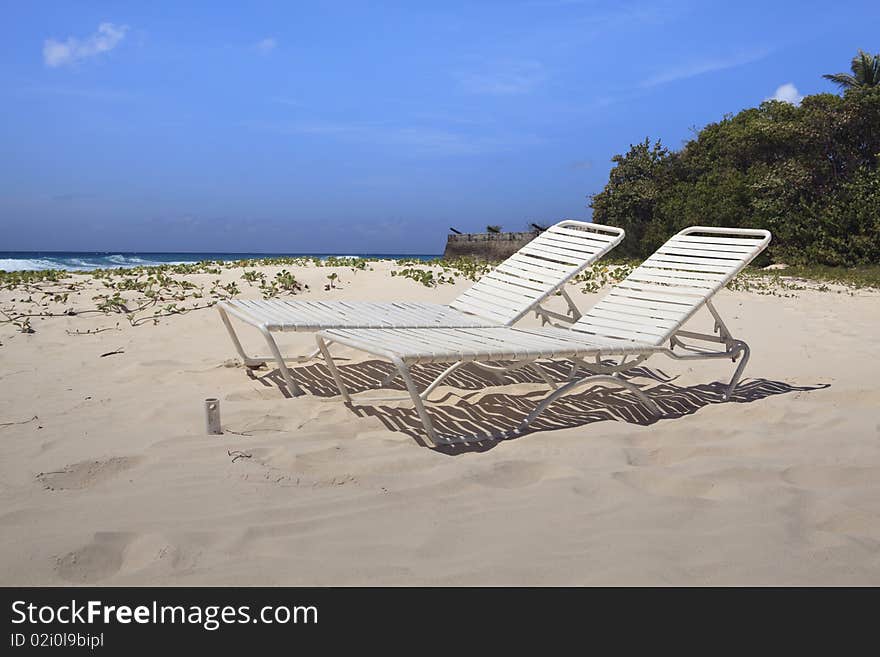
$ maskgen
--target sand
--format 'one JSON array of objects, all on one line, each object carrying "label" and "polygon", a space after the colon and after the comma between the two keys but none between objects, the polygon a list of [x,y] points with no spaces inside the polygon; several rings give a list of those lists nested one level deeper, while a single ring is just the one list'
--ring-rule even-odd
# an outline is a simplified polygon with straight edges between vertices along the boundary
[{"label": "sand", "polygon": [[[272,368],[249,375],[232,361],[235,355],[215,310],[200,310],[151,324],[73,336],[68,331],[115,327],[119,315],[34,319],[35,334],[23,335],[8,323],[0,326],[0,585],[782,585],[876,585],[880,583],[880,431],[876,328],[880,319],[879,293],[804,290],[782,297],[724,290],[716,301],[734,333],[752,344],[752,360],[733,402],[721,403],[719,383],[733,371],[730,362],[680,363],[657,357],[640,380],[666,414],[652,421],[626,392],[583,390],[560,402],[533,431],[514,439],[449,452],[420,446],[418,423],[408,405],[395,402],[353,412],[341,403],[320,364],[298,365],[294,374],[311,394],[287,399]],[[482,433],[522,418],[535,404],[544,386],[522,374],[514,385],[498,387],[474,372],[466,372],[434,394],[444,402],[432,408],[440,422]],[[297,298],[451,300],[466,283],[429,288],[389,274],[385,262],[357,275],[340,268],[341,287],[324,291],[326,269],[287,267],[312,287]],[[388,366],[350,351],[342,369],[363,388],[380,381]],[[220,398],[224,435],[206,436],[202,406],[206,397]],[[281,344],[301,354],[314,346],[311,334],[285,334]],[[582,307],[597,298],[571,287]],[[251,345],[260,345],[255,330],[243,330]],[[0,305],[14,293],[2,291]]]}]

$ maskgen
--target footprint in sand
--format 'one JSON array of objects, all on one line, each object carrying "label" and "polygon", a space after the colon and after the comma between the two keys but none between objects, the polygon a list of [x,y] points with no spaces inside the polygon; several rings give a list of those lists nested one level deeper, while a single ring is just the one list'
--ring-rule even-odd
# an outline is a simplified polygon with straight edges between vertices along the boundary
[{"label": "footprint in sand", "polygon": [[145,361],[141,361],[138,365],[142,367],[183,367],[184,363],[180,361],[164,359],[158,359],[160,360]]},{"label": "footprint in sand", "polygon": [[717,454],[717,450],[704,447],[690,446],[671,446],[659,448],[624,448],[624,454],[628,464],[634,466],[668,465],[684,461],[691,458]]},{"label": "footprint in sand", "polygon": [[197,540],[179,537],[175,540],[161,534],[143,534],[134,538],[124,547],[123,562],[120,575],[141,571],[148,571],[157,575],[162,574],[170,574],[186,571],[191,571],[197,563],[202,550],[196,548]]},{"label": "footprint in sand", "polygon": [[284,468],[295,472],[320,475],[329,471],[332,472],[338,469],[338,464],[344,461],[348,450],[341,446],[336,446],[314,450],[308,452],[291,455],[285,450],[276,450],[265,462],[274,466]]},{"label": "footprint in sand", "polygon": [[481,485],[494,488],[518,488],[533,485],[543,480],[560,474],[558,470],[552,466],[536,462],[524,461],[507,461],[494,464],[487,470],[471,474],[468,479]]},{"label": "footprint in sand", "polygon": [[229,433],[241,435],[245,437],[255,437],[272,435],[295,429],[300,421],[299,418],[292,418],[268,414],[259,415],[250,414],[243,417],[237,417],[230,421],[224,430]]},{"label": "footprint in sand", "polygon": [[59,558],[56,563],[56,571],[63,580],[76,584],[91,584],[117,575],[123,576],[138,572],[148,572],[155,576],[171,575],[192,570],[198,561],[202,551],[197,547],[201,539],[181,537],[176,542],[161,534],[140,534],[124,532],[98,532],[90,543]]},{"label": "footprint in sand", "polygon": [[137,464],[140,459],[133,457],[115,457],[105,460],[84,461],[66,466],[62,470],[38,473],[35,478],[48,490],[56,491],[61,490],[79,490],[88,488],[107,480]]},{"label": "footprint in sand", "polygon": [[296,486],[318,488],[327,488],[359,483],[358,475],[339,468],[340,456],[345,451],[340,447],[328,448],[302,454],[297,454],[285,446],[271,448],[250,448],[251,459],[247,460],[247,465],[255,465],[263,468],[262,478],[248,475],[248,480],[257,483],[266,482],[284,486]]},{"label": "footprint in sand", "polygon": [[874,541],[880,541],[880,517],[863,510],[854,508],[849,508],[833,514],[815,525],[820,530],[857,538],[867,537]]},{"label": "footprint in sand", "polygon": [[92,542],[77,550],[70,552],[57,560],[56,569],[59,576],[66,581],[78,584],[86,584],[96,582],[109,577],[119,572],[123,562],[123,554],[126,546],[132,538],[132,534],[112,532],[114,533],[96,533]]},{"label": "footprint in sand", "polygon": [[880,479],[880,467],[872,466],[793,466],[783,471],[782,478],[787,482],[796,486],[813,489],[832,488],[873,485]]},{"label": "footprint in sand", "polygon": [[714,487],[714,483],[707,480],[649,472],[644,470],[634,471],[617,472],[613,474],[614,478],[635,488],[654,495],[663,496],[689,498],[709,498],[708,494]]},{"label": "footprint in sand", "polygon": [[272,387],[238,392],[229,393],[224,396],[224,401],[259,401],[263,400],[272,401],[278,401],[280,398],[277,388]]}]

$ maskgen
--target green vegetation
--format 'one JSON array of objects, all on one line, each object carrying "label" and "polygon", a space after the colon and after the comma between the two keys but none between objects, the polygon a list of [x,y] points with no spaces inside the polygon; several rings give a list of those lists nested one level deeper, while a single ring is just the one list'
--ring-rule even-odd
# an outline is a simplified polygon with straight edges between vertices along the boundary
[{"label": "green vegetation", "polygon": [[851,74],[844,73],[826,74],[822,77],[837,84],[843,89],[874,87],[880,86],[880,54],[871,55],[860,49],[851,62]]},{"label": "green vegetation", "polygon": [[455,282],[455,277],[445,277],[442,273],[435,276],[435,272],[429,269],[425,269],[416,267],[407,267],[400,270],[391,270],[391,277],[398,276],[411,279],[427,287],[435,287],[442,284],[451,284]]},{"label": "green vegetation", "polygon": [[476,281],[493,267],[495,263],[467,258],[459,258],[447,260],[438,258],[426,261],[407,259],[397,260],[395,264],[403,269],[391,270],[391,276],[398,276],[411,279],[428,287],[434,287],[438,285],[455,283],[457,275],[471,281]]},{"label": "green vegetation", "polygon": [[[869,288],[880,289],[880,265],[869,265],[850,268],[834,267],[819,265],[795,265],[782,270],[764,270],[753,268],[746,269],[727,285],[728,289],[781,296],[790,296],[794,292],[807,289],[819,291],[827,291],[831,289],[829,285],[840,285],[840,291]],[[631,273],[639,264],[639,260],[603,260],[588,268],[573,279],[572,283],[581,286],[582,293],[596,293],[606,286],[618,283]]]},{"label": "green vegetation", "polygon": [[[266,265],[283,265],[329,267],[350,267],[353,272],[368,269],[368,261],[357,258],[268,258],[259,260],[231,262],[207,261],[198,263],[94,270],[86,272],[69,272],[56,270],[0,272],[0,289],[21,292],[0,307],[0,324],[11,323],[24,333],[34,333],[30,319],[96,314],[123,315],[133,327],[147,322],[158,323],[160,318],[212,307],[218,302],[239,296],[243,292],[236,281],[224,282],[217,277],[200,284],[181,277],[194,274],[222,275],[225,270]],[[240,277],[250,288],[256,287],[265,299],[294,294],[308,288],[284,268],[270,280],[264,272],[245,269]],[[97,283],[101,292],[89,295]],[[86,303],[83,295],[92,302]]]},{"label": "green vegetation", "polygon": [[[296,257],[292,258],[270,258],[229,262],[211,261],[185,264],[106,269],[83,272],[70,272],[57,270],[0,272],[0,289],[17,293],[0,306],[0,324],[13,324],[21,333],[33,333],[32,319],[39,318],[87,316],[93,314],[123,317],[133,326],[149,323],[156,324],[162,318],[212,307],[218,302],[240,296],[244,292],[237,281],[224,282],[215,276],[231,270],[242,270],[238,278],[250,297],[256,290],[266,299],[295,295],[309,289],[284,266],[347,268],[353,273],[371,270],[376,259],[344,257]],[[395,262],[400,269],[391,271],[392,275],[409,278],[429,287],[452,283],[459,277],[474,281],[491,269],[491,264],[465,258],[447,261],[438,258],[430,261],[403,259]],[[337,270],[327,275],[326,291],[338,288],[342,281]],[[262,266],[283,267],[272,276],[253,268]],[[85,335],[93,331],[73,331],[73,335]],[[207,281],[190,275],[211,275]]]},{"label": "green vegetation", "polygon": [[[689,225],[709,225],[768,228],[775,238],[758,264],[774,261],[797,265],[853,267],[880,263],[880,87],[875,83],[880,56],[869,57],[861,52],[843,96],[822,93],[804,98],[800,106],[770,100],[705,127],[678,152],[647,139],[612,159],[615,164],[605,189],[591,198],[594,221],[624,227],[628,236],[618,249],[630,257],[645,258],[675,232]],[[870,274],[852,274],[858,280],[874,280]],[[841,271],[841,280],[852,277]]]},{"label": "green vegetation", "polygon": [[858,289],[867,288],[880,289],[880,264],[876,265],[866,265],[849,268],[833,267],[822,265],[805,265],[793,266],[774,274],[774,278],[798,279],[836,284]]},{"label": "green vegetation", "polygon": [[572,280],[574,284],[584,286],[580,289],[584,293],[592,293],[597,292],[607,285],[618,283],[628,276],[639,264],[635,261],[602,261],[596,263],[579,274]]},{"label": "green vegetation", "polygon": [[294,294],[302,290],[304,286],[296,280],[294,275],[284,269],[276,274],[275,278],[267,283],[264,277],[259,280],[259,286],[264,298],[267,299],[276,297],[283,293]]},{"label": "green vegetation", "polygon": [[[271,279],[265,272],[246,269],[262,263],[255,261],[243,261],[239,263],[204,263],[81,272],[44,271],[0,273],[0,289],[14,293],[0,305],[0,324],[10,324],[22,333],[34,333],[33,319],[103,315],[124,318],[132,326],[158,323],[160,319],[212,307],[218,302],[238,296],[243,292],[236,281],[225,282],[215,278],[203,283],[180,277],[189,274],[207,274],[237,267],[244,269],[239,278],[246,285],[245,296],[253,296],[254,288],[266,299],[296,294],[308,288],[286,269],[279,270]],[[811,264],[773,271],[751,270],[743,273],[729,285],[730,289],[789,297],[801,289],[830,290],[830,285],[842,285],[838,292],[867,287],[880,289],[880,265],[867,265],[848,269]],[[490,270],[495,263],[460,258],[448,261],[437,259],[429,261],[406,259],[397,261],[390,275],[407,278],[431,288],[456,282],[459,277],[473,282]],[[603,260],[576,277],[573,282],[585,293],[594,293],[625,278],[638,264],[638,260]],[[72,335],[85,335],[113,329],[109,328],[67,331]],[[338,285],[338,274],[333,272],[327,276],[329,290]],[[359,264],[345,262],[355,272],[363,269]],[[322,266],[309,260],[304,265]]]}]

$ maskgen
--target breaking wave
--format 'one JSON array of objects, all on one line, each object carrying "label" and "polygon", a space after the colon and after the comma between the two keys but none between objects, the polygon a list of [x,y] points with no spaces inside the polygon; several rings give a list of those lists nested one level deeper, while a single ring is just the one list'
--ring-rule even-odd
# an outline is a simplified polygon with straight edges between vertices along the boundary
[{"label": "breaking wave", "polygon": [[24,257],[0,258],[0,270],[9,271],[35,271],[46,270],[87,271],[110,268],[125,268],[196,262],[203,258],[182,259],[178,256],[174,259],[148,259],[136,256],[130,256],[119,254],[109,255],[48,256],[38,257]]},{"label": "breaking wave", "polygon": [[381,254],[354,254],[331,256],[324,254],[289,254],[245,253],[101,253],[75,252],[8,252],[0,252],[0,271],[38,271],[42,270],[87,271],[98,269],[107,269],[194,263],[202,261],[232,261],[258,259],[270,257],[317,257],[323,259],[330,257],[343,258],[367,257],[385,259],[433,259],[436,255]]}]

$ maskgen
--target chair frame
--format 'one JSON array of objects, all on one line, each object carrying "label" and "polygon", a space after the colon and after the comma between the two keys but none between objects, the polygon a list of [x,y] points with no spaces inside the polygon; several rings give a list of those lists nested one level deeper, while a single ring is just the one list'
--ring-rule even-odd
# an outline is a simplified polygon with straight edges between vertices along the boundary
[{"label": "chair frame", "polygon": [[[339,343],[388,360],[402,379],[432,446],[444,445],[473,441],[470,437],[441,435],[437,432],[425,406],[431,392],[457,369],[470,362],[482,369],[500,376],[514,369],[529,368],[538,373],[552,390],[514,430],[489,437],[500,439],[521,433],[554,402],[575,389],[600,384],[611,384],[631,391],[651,413],[658,417],[662,415],[659,406],[638,387],[622,377],[651,356],[659,353],[675,360],[731,359],[737,365],[721,396],[724,401],[730,400],[750,358],[750,349],[747,343],[733,336],[712,302],[713,296],[762,251],[771,239],[769,231],[746,229],[730,229],[698,226],[683,230],[672,239],[699,233],[760,238],[760,243],[744,256],[737,267],[721,278],[674,326],[658,344],[632,342],[627,345],[602,346],[590,342],[591,335],[581,333],[576,326],[566,331],[574,341],[581,335],[584,343],[567,348],[563,345],[553,354],[541,353],[530,356],[514,356],[512,365],[500,366],[488,365],[491,354],[470,354],[465,357],[443,354],[430,357],[412,356],[372,344],[367,337],[374,331],[363,331],[353,338],[331,331],[322,331],[316,334],[318,349],[345,403],[354,404],[330,352],[330,346]],[[410,367],[418,363],[455,361],[420,393],[410,374]],[[544,359],[567,360],[573,365],[566,382],[560,386],[550,378],[538,362]],[[714,320],[713,334],[682,330],[684,326],[704,305]],[[372,403],[398,400],[402,397],[386,397],[379,399],[358,398],[358,402]],[[523,338],[529,333],[525,329],[507,328]],[[585,370],[587,375],[577,378],[580,370]],[[607,358],[617,358],[617,362],[607,363]],[[711,345],[724,345],[722,350]]]},{"label": "chair frame", "polygon": [[[522,282],[528,282],[529,275],[553,279],[553,270],[541,271],[541,263],[561,269],[564,265],[553,261],[555,249],[542,253],[546,247],[530,242],[470,287],[448,306],[431,305],[433,309],[448,313],[449,319],[440,318],[440,323],[431,323],[424,318],[417,318],[418,306],[423,304],[361,303],[363,311],[357,325],[361,328],[401,328],[499,326],[511,326],[530,312],[534,312],[545,321],[576,322],[582,316],[571,297],[564,288],[566,284],[619,244],[626,235],[621,228],[565,219],[540,234],[555,240],[555,231],[559,231],[562,241],[566,231],[583,232],[588,241],[590,233],[602,235],[607,244],[588,258],[569,254],[562,257],[578,261],[578,266],[567,265],[568,272],[550,285],[536,298],[527,303],[520,300],[507,301],[502,287],[497,303],[514,309],[515,313],[504,321],[499,321],[497,308],[485,302],[485,287],[483,291],[484,299],[474,299],[469,295],[492,277],[511,278],[499,270],[516,259],[521,260],[515,266],[524,272]],[[322,321],[301,313],[299,318],[293,305],[281,300],[272,302],[219,302],[216,307],[235,349],[246,368],[254,369],[274,360],[291,396],[298,396],[305,393],[294,379],[287,364],[308,362],[321,355],[320,348],[305,355],[288,357],[282,354],[272,333],[290,331],[314,331],[342,326],[352,327],[351,322]],[[270,351],[269,356],[250,355],[246,352],[229,317],[252,326],[260,332]],[[567,315],[549,311],[541,305],[558,291],[567,303]],[[387,386],[398,374],[393,371],[383,384]],[[401,313],[395,306],[413,306]],[[558,250],[564,252],[568,249],[563,241]],[[247,310],[247,303],[253,303],[253,309]]]}]

